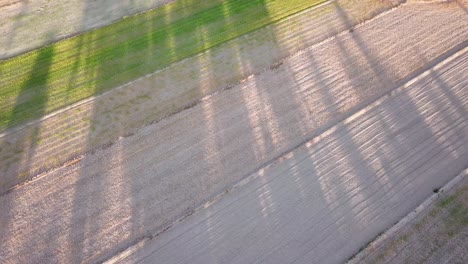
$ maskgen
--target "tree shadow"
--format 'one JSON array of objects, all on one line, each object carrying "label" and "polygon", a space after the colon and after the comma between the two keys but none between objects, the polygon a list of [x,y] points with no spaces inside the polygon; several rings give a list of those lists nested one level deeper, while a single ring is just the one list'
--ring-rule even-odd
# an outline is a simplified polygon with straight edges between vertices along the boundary
[{"label": "tree shadow", "polygon": [[[139,170],[115,162],[114,160],[131,159],[131,150],[120,147],[121,142],[114,143],[114,136],[131,133],[135,128],[128,124],[128,120],[109,119],[115,128],[112,132],[100,130],[99,123],[103,121],[101,105],[95,105],[91,115],[91,125],[97,129],[89,131],[86,149],[95,149],[105,141],[104,149],[119,149],[114,158],[100,160],[103,167],[114,166],[111,171],[95,171],[85,167],[81,168],[79,174],[84,184],[77,184],[75,191],[74,208],[72,212],[70,244],[74,244],[69,261],[91,259],[99,261],[106,259],[119,250],[123,250],[130,245],[137,242],[144,237],[150,237],[177,217],[188,213],[206,199],[204,192],[215,194],[231,182],[221,179],[208,178],[221,171],[223,165],[213,161],[208,155],[212,157],[223,156],[219,139],[224,140],[222,136],[215,133],[223,128],[217,125],[215,120],[217,113],[216,108],[196,99],[206,116],[199,119],[206,123],[202,127],[205,131],[199,131],[202,141],[192,146],[197,149],[189,160],[185,160],[183,152],[169,159],[162,158],[166,150],[162,150],[161,158],[155,157],[152,161],[143,161],[147,164]],[[175,31],[152,21],[132,26],[147,29],[146,37],[120,46],[111,53],[120,55],[101,63],[95,70],[95,79],[100,81],[95,83],[96,94],[110,85],[115,87],[119,82],[116,73],[146,70],[150,71],[155,63],[166,64],[164,60],[177,61],[187,58],[185,50],[189,50],[196,46],[211,48],[217,44],[211,41],[222,32],[217,30],[233,30],[233,24],[227,27],[226,18],[215,20],[217,31],[211,31],[211,24],[214,18],[210,16],[202,16],[194,23],[188,23],[173,10],[165,9],[165,14],[160,22],[164,24],[180,23],[182,31],[193,31],[189,38],[181,38]],[[211,60],[208,52],[201,56],[208,59],[192,63],[194,74],[191,82],[199,82],[199,88],[192,97],[201,98],[214,92]],[[127,215],[128,219],[119,224],[124,230],[115,234],[117,243],[112,245],[107,244],[110,226],[106,221],[111,214],[118,220],[119,214]],[[180,191],[192,184],[194,189],[185,196],[173,197],[172,192],[179,192],[175,190],[166,195],[174,200],[168,203],[161,193],[167,193],[175,182],[167,178],[180,178],[179,182],[185,182]],[[126,63],[124,56],[128,50],[137,47],[143,52],[134,55],[139,57],[139,63],[134,65]],[[202,174],[196,173],[189,169],[198,166],[207,170]],[[189,1],[180,1],[181,11],[193,4]],[[258,4],[258,1],[253,1],[242,8]],[[119,35],[115,35],[109,42],[118,41]],[[83,201],[83,193],[89,193],[90,197]],[[117,201],[122,201],[118,209],[114,209]],[[146,204],[147,200],[154,200],[155,204]],[[185,163],[184,167],[178,167],[177,163]],[[96,248],[101,248],[103,253],[97,253]],[[220,5],[209,8],[222,9]],[[160,56],[161,52],[169,52],[164,56]],[[93,178],[91,187],[87,181]],[[155,187],[159,192],[149,191]],[[99,217],[90,218],[91,214]],[[162,59],[154,61],[154,57]],[[205,111],[215,111],[211,114]]]},{"label": "tree shadow", "polygon": [[[227,166],[227,161],[232,160],[228,153],[221,155],[225,147],[232,139],[236,133],[232,130],[237,123],[233,122],[232,127],[225,127],[222,117],[219,113],[222,101],[212,103],[211,101],[201,103],[200,107],[204,109],[204,126],[206,126],[206,138],[199,143],[205,147],[204,153],[207,153],[204,162],[207,162],[209,168],[215,171],[230,170]],[[272,111],[269,115],[260,116],[269,109],[256,110],[255,108],[249,108],[249,100],[243,98],[239,99],[240,105],[246,105],[240,108],[239,113],[238,122],[243,124],[247,123],[252,124],[252,119],[257,119],[258,123],[251,127],[259,127],[263,130],[257,135],[242,135],[252,140],[253,144],[249,145],[243,153],[247,159],[257,158],[262,158],[266,160],[264,155],[269,154],[274,156],[269,151],[278,149],[274,142],[272,134],[275,128],[266,128],[265,123],[273,121],[281,110]],[[132,192],[133,206],[139,209],[136,217],[143,219],[137,222],[133,229],[142,232],[139,237],[135,233],[133,238],[128,240],[141,238],[141,234],[151,237],[154,231],[141,231],[143,226],[148,227],[153,226],[155,230],[159,230],[154,223],[155,216],[153,210],[140,202],[146,200],[151,200],[151,198],[145,196],[145,189],[152,188],[158,183],[157,178],[173,177],[175,173],[169,170],[157,171],[159,167],[153,164],[151,168],[157,176],[153,176],[149,181],[140,181],[135,180]],[[367,182],[373,182],[380,183],[373,178],[370,178],[361,175],[372,175],[373,171],[368,167],[366,159],[361,155],[342,158],[339,162],[347,162],[348,170],[353,172],[356,176],[357,186],[365,186]],[[365,47],[362,52],[364,57],[368,60],[366,64],[374,70],[373,77],[377,76],[381,83],[386,82],[388,77],[385,73],[384,69],[378,64],[378,60],[373,57]],[[353,140],[345,132],[343,137],[339,141],[347,147],[340,152],[347,153],[360,148],[356,144],[348,145]],[[263,208],[272,208],[273,204],[276,202],[275,193],[265,195],[264,200],[260,199],[258,201],[259,206]],[[95,196],[96,200],[104,200],[108,181],[102,175],[102,183],[97,185],[98,190]],[[257,100],[263,102],[262,107],[271,105],[274,110],[274,100],[277,98],[267,94],[257,93],[258,98]],[[205,34],[210,34],[210,31],[199,25],[195,28],[199,33],[197,40],[199,44],[208,41],[202,37]],[[243,68],[248,69],[253,62],[249,57],[243,56],[241,51],[239,54],[239,64],[243,65]],[[193,174],[190,170],[192,167],[188,160],[185,168],[179,169],[181,174],[187,177]],[[376,186],[362,187],[367,196],[381,188],[381,184]],[[254,149],[262,149],[260,145],[262,141],[267,143],[274,147],[265,150],[260,154],[256,154]],[[277,219],[272,218],[264,218],[265,225],[273,229],[277,223]],[[255,80],[249,89],[263,89],[267,84]],[[177,47],[178,40],[168,37],[165,43],[166,46]],[[212,73],[208,70],[206,79],[208,83],[200,82],[200,89],[210,85],[209,80]],[[182,214],[192,212],[190,208],[169,208],[172,210],[181,210]],[[207,186],[209,179],[206,181],[199,179],[199,186],[208,190]],[[137,171],[123,168],[126,174],[130,177]],[[210,61],[215,61],[213,56],[209,61],[200,63],[204,65],[210,65]],[[283,94],[284,100],[290,100],[290,94]],[[346,190],[346,182],[340,184],[342,191]],[[83,178],[92,172],[82,171]],[[351,204],[348,208],[348,213],[354,213]],[[200,155],[194,155],[193,160],[200,160]],[[150,197],[160,197],[160,194],[153,193]],[[212,131],[225,130],[217,135]],[[358,43],[364,43],[364,41],[358,36]],[[171,164],[176,159],[172,157],[168,163]],[[77,252],[72,255],[80,255],[84,252]],[[126,47],[121,47],[121,51],[125,52]],[[222,184],[214,186],[225,186],[225,182]],[[365,214],[360,211],[354,214]],[[274,211],[267,212],[268,213],[274,215]],[[358,72],[351,73],[354,77]],[[330,110],[336,113],[338,109]],[[163,208],[164,204],[157,204]],[[79,230],[85,226],[76,228]],[[99,229],[93,229],[96,233]],[[84,241],[87,238],[78,239]],[[189,199],[194,197],[189,195]],[[347,55],[344,51],[343,56]],[[231,181],[230,184],[237,182]],[[328,99],[332,101],[337,99]],[[255,167],[253,170],[259,169]],[[87,225],[82,222],[81,224]],[[298,107],[297,105],[292,107]],[[170,33],[165,34],[170,35]]]},{"label": "tree shadow", "polygon": [[[46,105],[49,99],[46,92],[47,88],[47,79],[54,55],[54,48],[50,46],[43,49],[37,56],[27,79],[21,84],[21,88],[19,92],[18,101],[23,97],[32,93],[38,98],[37,103],[34,107],[34,111],[41,113],[45,112]],[[8,145],[8,142],[2,142],[1,148],[5,148],[10,147],[16,149],[10,153],[15,153],[16,156],[21,156],[21,163],[6,169],[11,171],[14,178],[3,178],[7,176],[2,176],[2,184],[8,185],[12,183],[19,183],[24,181],[27,175],[21,174],[19,166],[28,170],[32,159],[34,157],[39,138],[39,129],[38,127],[26,133],[20,134],[16,141],[14,146]],[[5,199],[2,203],[2,212],[0,215],[0,238],[0,248],[4,246],[6,243],[11,242],[12,238],[6,235],[13,224],[11,221],[12,217],[11,213],[17,201],[8,197],[8,192],[0,194],[0,198]],[[19,119],[24,106],[17,102],[11,114],[10,120]],[[17,157],[13,156],[6,158],[16,159]]]},{"label": "tree shadow", "polygon": [[[23,111],[14,115],[22,118],[11,119],[5,126],[12,128],[27,121],[32,116],[39,118],[45,114],[55,110],[61,106],[70,104],[81,95],[85,97],[100,94],[124,81],[121,76],[136,74],[140,76],[155,67],[162,67],[169,61],[177,61],[193,55],[185,52],[196,46],[201,46],[205,49],[212,48],[222,44],[230,39],[248,33],[249,28],[244,26],[236,27],[240,17],[234,12],[246,12],[252,5],[263,6],[261,1],[249,2],[241,8],[229,1],[216,1],[210,4],[196,5],[201,11],[202,15],[197,14],[200,19],[192,23],[183,17],[183,10],[194,6],[193,1],[181,1],[173,8],[167,8],[167,13],[155,19],[149,14],[142,14],[147,19],[135,20],[127,25],[119,24],[115,25],[110,30],[116,34],[105,34],[101,30],[74,38],[70,47],[62,47],[55,57],[53,71],[65,74],[67,78],[50,80],[48,92],[50,99],[45,112],[31,109],[34,105],[34,94],[25,96],[25,100],[19,100],[15,111]],[[132,117],[120,122],[126,123],[125,127],[138,127],[177,112],[196,103],[203,96],[197,91],[193,89],[185,93],[182,103],[172,103],[183,106],[175,107],[165,105],[153,107],[148,113],[159,112],[141,121]],[[76,134],[83,135],[76,130],[83,129],[75,123],[64,129],[70,133],[61,132],[57,127],[53,133],[59,134],[69,143],[62,147],[61,153],[65,149],[72,151],[76,145],[72,141]],[[257,16],[264,24],[271,22],[266,9],[257,8],[253,11],[248,11],[251,16]],[[108,104],[105,110],[94,112],[96,116],[108,115],[114,118],[110,113],[115,113],[122,110],[129,111],[127,106],[121,105],[120,109],[113,109]],[[41,168],[36,168],[33,174],[39,173],[64,162],[61,157],[54,157],[53,165],[48,163]],[[170,23],[179,23],[184,31],[190,31],[189,39],[181,38],[180,32],[173,32],[175,27],[168,28]],[[98,143],[98,145],[105,145],[117,137],[111,133],[101,133],[100,138],[110,137]],[[148,93],[136,95],[128,102],[137,105],[144,99],[148,97]],[[218,11],[230,19],[221,19],[219,14],[214,17],[204,9]],[[130,51],[141,50],[131,53],[140,59],[128,63],[124,58],[129,56]],[[93,122],[87,122],[91,131],[99,126],[97,119],[93,118]],[[130,29],[135,28],[147,28],[151,26],[151,30],[143,30],[144,34],[139,35]],[[222,85],[228,85],[235,82],[235,77],[226,77],[226,82],[218,81]],[[8,84],[14,84],[16,74],[13,70],[12,76],[7,78]],[[92,119],[82,113],[74,113],[77,118]],[[218,43],[218,37],[222,33],[229,37]],[[201,25],[207,24],[211,25],[206,27],[205,32],[198,32]],[[72,49],[71,57],[64,57],[68,49]],[[66,88],[63,92],[55,89],[64,84]],[[94,42],[100,40],[101,45],[98,50]],[[160,98],[169,93],[168,91],[161,91]],[[122,43],[116,47],[110,45],[115,42]],[[5,110],[5,120],[8,120],[9,113]],[[26,66],[21,68],[20,72],[28,70]],[[168,55],[159,57],[165,50]],[[213,92],[217,89],[211,89],[205,95]],[[75,151],[71,156],[75,157],[79,154]],[[93,12],[85,9],[84,14]],[[201,34],[205,34],[204,39],[199,38]],[[196,76],[196,69],[190,73]],[[253,71],[249,69],[244,75]],[[137,111],[144,112],[141,107]],[[215,27],[208,23],[215,23]],[[129,131],[123,135],[133,133]]]},{"label": "tree shadow", "polygon": [[[440,164],[433,164],[430,160],[450,156],[454,154],[452,147],[447,142],[441,139],[438,133],[443,132],[435,130],[428,123],[432,122],[432,116],[428,116],[421,108],[422,102],[429,104],[441,101],[437,96],[429,94],[424,98],[419,97],[415,98],[413,94],[409,94],[403,89],[398,94],[406,113],[417,113],[417,117],[412,119],[396,115],[384,115],[377,113],[378,118],[375,122],[381,126],[381,137],[386,138],[381,142],[392,142],[383,146],[375,152],[373,160],[367,161],[361,158],[356,163],[371,163],[378,160],[381,167],[375,171],[379,177],[378,182],[380,186],[376,188],[378,193],[384,192],[384,196],[389,195],[389,199],[395,199],[395,193],[394,186],[402,185],[406,188],[414,188],[422,179],[419,175],[434,174],[434,170],[440,170],[444,168],[442,160]],[[366,67],[370,67],[373,72],[371,76],[377,80],[376,86],[388,87],[370,97],[358,91],[365,83],[351,83],[357,93],[365,95],[363,101],[364,105],[397,88],[409,80],[423,73],[423,71],[446,58],[455,50],[460,49],[459,45],[429,62],[420,54],[419,56],[426,68],[420,69],[399,80],[394,76],[390,75],[390,71],[383,65],[379,63],[380,59],[367,47],[366,42],[356,30],[351,33],[352,39],[360,50],[368,66],[360,66],[355,63],[350,54],[340,40],[340,37],[335,38],[345,60],[344,65],[353,65],[351,70],[346,66],[348,77],[352,80],[366,72]],[[445,181],[463,169],[460,162],[462,154],[452,158],[454,167],[444,173],[439,171],[445,177]],[[453,101],[460,114],[466,112],[456,100],[453,95],[448,94],[448,98]],[[442,107],[437,108],[441,110],[431,114],[442,116],[446,120],[451,120],[451,115],[444,112]],[[346,24],[350,24],[349,19],[336,1],[335,4]],[[399,162],[395,162],[394,153],[404,153],[408,158]],[[403,205],[404,211],[401,216],[407,214],[418,202]],[[437,188],[437,186],[426,186],[424,194],[418,194],[421,199],[431,194],[431,188]],[[432,73],[432,77],[446,92],[452,89],[442,84]],[[429,141],[435,143],[428,149],[418,149]],[[412,170],[408,171],[406,177],[401,177],[404,173],[405,166],[409,167],[414,166]],[[351,153],[356,149],[360,149],[361,145],[356,145],[346,152]],[[365,185],[369,180],[362,179],[360,184]],[[455,124],[454,120],[448,121],[447,126]],[[417,155],[417,150],[427,155]],[[403,194],[404,199],[411,194]],[[383,231],[386,227],[382,226],[379,232]],[[363,174],[359,173],[358,178],[362,178]],[[393,208],[398,208],[398,204],[394,204]],[[453,143],[453,136],[448,141]],[[347,141],[353,142],[350,137]],[[442,184],[437,182],[432,185]],[[403,138],[402,133],[407,136]],[[446,132],[449,136],[452,133]],[[366,85],[370,82],[366,81]],[[414,131],[413,135],[410,131]]]},{"label": "tree shadow", "polygon": [[[11,122],[20,119],[23,111],[35,111],[42,115],[45,111],[49,99],[47,93],[47,80],[54,55],[54,50],[51,46],[44,49],[38,54],[32,67],[28,78],[21,84],[21,88],[17,97],[17,101],[10,115],[9,119]],[[5,171],[12,170],[16,171],[18,173],[11,173],[6,175],[12,175],[17,179],[5,179],[5,184],[10,181],[17,183],[21,182],[26,175],[22,175],[24,171],[27,171],[39,139],[39,127],[37,127],[25,133],[19,133],[18,137],[16,138],[13,146],[7,142],[3,142],[0,146],[2,148],[14,148],[9,152],[13,154],[8,157],[4,157],[5,160],[12,159],[13,168],[6,168]],[[30,96],[34,96],[38,98],[36,104],[29,109],[20,102]],[[14,160],[18,159],[18,156],[21,156],[22,167],[26,168],[23,172],[19,172],[19,164],[14,164]],[[7,162],[6,164],[11,164]]]}]

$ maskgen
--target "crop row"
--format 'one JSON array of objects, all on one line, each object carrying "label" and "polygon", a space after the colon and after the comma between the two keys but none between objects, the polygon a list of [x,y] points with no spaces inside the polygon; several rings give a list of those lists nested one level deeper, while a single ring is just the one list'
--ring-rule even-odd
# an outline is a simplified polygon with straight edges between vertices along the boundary
[{"label": "crop row", "polygon": [[182,0],[141,14],[126,18],[114,24],[67,39],[10,59],[0,61],[0,131],[39,117],[45,114],[168,66],[173,63],[207,50],[239,36],[266,26],[319,3],[324,0],[290,0],[286,1],[264,0],[228,0],[186,1]]}]

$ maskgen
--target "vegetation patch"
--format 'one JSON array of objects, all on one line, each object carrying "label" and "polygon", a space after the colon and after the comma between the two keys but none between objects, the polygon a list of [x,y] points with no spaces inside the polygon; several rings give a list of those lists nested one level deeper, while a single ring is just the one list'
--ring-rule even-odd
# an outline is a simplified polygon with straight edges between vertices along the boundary
[{"label": "vegetation patch", "polygon": [[325,1],[323,0],[292,0],[286,1],[264,0],[209,0],[203,1],[181,0],[142,14],[126,18],[116,23],[45,47],[10,59],[0,61],[0,131],[39,117],[65,106],[125,83],[216,46],[247,33],[263,27]]}]

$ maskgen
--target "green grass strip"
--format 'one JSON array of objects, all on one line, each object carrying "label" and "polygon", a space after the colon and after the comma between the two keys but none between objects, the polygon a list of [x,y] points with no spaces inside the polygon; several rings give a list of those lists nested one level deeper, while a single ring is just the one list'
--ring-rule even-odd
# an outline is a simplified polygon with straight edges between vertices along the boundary
[{"label": "green grass strip", "polygon": [[53,111],[168,66],[173,63],[192,56],[237,37],[266,26],[324,1],[324,0],[181,0],[142,14],[126,18],[111,25],[76,36],[10,59],[0,61],[0,131],[40,117]]}]

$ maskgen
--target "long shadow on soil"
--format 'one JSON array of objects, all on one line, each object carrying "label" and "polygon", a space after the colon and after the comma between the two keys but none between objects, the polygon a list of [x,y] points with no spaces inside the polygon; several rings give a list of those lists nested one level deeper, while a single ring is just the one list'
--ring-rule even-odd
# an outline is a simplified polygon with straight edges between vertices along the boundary
[{"label": "long shadow on soil", "polygon": [[[51,46],[42,50],[38,55],[28,77],[21,86],[21,89],[17,98],[17,103],[12,112],[10,120],[15,120],[22,111],[23,106],[19,102],[26,95],[31,94],[31,90],[40,99],[35,107],[40,112],[44,112],[49,99],[45,93],[47,85],[46,81],[51,63],[54,56],[54,50]],[[17,159],[21,159],[22,162],[21,166],[27,170],[35,153],[39,138],[39,128],[37,127],[25,133],[20,133],[14,142],[1,142],[0,149],[9,149],[12,156],[3,157],[5,164],[13,164]],[[2,192],[0,199],[6,199],[1,202],[0,225],[0,249],[5,243],[10,242],[12,238],[6,235],[11,227],[14,223],[10,222],[12,217],[11,212],[17,202]],[[5,171],[10,169],[16,177],[15,179],[2,179],[2,182],[21,182],[26,175],[20,173],[19,163],[9,168],[4,168]],[[35,83],[35,86],[30,85]]]},{"label": "long shadow on soil", "polygon": [[[227,153],[223,153],[223,144],[228,144],[226,136],[217,134],[222,129],[216,120],[218,113],[217,106],[203,102],[199,104],[205,114],[199,118],[204,124],[201,129],[193,132],[199,139],[195,145],[186,145],[187,149],[193,148],[197,149],[192,154],[182,151],[169,159],[161,158],[167,150],[154,146],[162,152],[151,160],[143,158],[137,167],[125,167],[121,162],[132,158],[136,154],[127,148],[120,147],[121,142],[113,143],[115,135],[133,134],[132,120],[110,119],[115,129],[111,131],[99,131],[103,118],[95,115],[100,112],[99,105],[95,105],[91,120],[91,126],[97,128],[89,131],[87,143],[90,151],[105,142],[105,149],[117,149],[112,158],[100,159],[102,170],[92,172],[84,166],[80,172],[80,179],[75,189],[74,207],[72,211],[71,229],[73,249],[70,253],[70,260],[84,261],[89,260],[100,261],[107,258],[146,237],[151,237],[177,218],[188,213],[207,198],[203,196],[203,192],[215,194],[221,191],[224,186],[231,184],[232,179],[211,179],[226,166]],[[215,90],[213,80],[216,74],[212,72],[216,66],[212,64],[212,58],[207,54],[199,57],[209,58],[193,65],[194,71],[194,81],[199,80],[199,92],[193,95],[196,99],[208,94],[206,91]],[[142,50],[155,53],[158,49],[169,50],[176,60],[180,59],[177,51],[183,47],[184,40],[176,38],[172,31],[162,32],[157,32],[166,36],[164,42],[154,43],[152,36],[140,43]],[[117,58],[96,69],[96,79],[106,79],[115,73],[128,70],[124,62]],[[173,188],[170,178],[178,178],[187,185],[193,184],[195,189],[190,193],[169,202],[164,194]],[[198,35],[195,45],[210,45],[208,37],[220,32],[211,32],[211,28],[201,21],[197,24],[192,26]],[[159,26],[149,21],[138,27],[145,27],[149,33]],[[148,54],[139,54],[142,58],[141,66],[152,62],[144,59],[152,57]],[[229,25],[229,12],[227,12],[221,26],[223,28]],[[117,247],[106,238],[112,233],[118,237],[115,241]],[[258,12],[259,20],[269,16],[265,9]],[[126,220],[120,221],[112,226],[108,219],[120,220],[120,216],[125,216]],[[173,15],[169,9],[164,20],[170,23]],[[128,49],[127,45],[121,45],[119,53],[125,54]],[[192,167],[206,168],[206,171],[191,171]],[[148,151],[150,145],[145,145],[139,151]],[[247,148],[244,155],[249,156],[252,151]],[[97,83],[95,91],[99,91],[102,84]],[[82,193],[89,193],[88,197],[84,201]],[[235,5],[230,0],[222,5]],[[89,183],[88,179],[93,179],[91,187]],[[192,1],[186,1],[188,7]],[[240,71],[237,67],[232,71]],[[97,248],[102,252],[97,254]],[[223,161],[218,159],[223,156]]]},{"label": "long shadow on soil", "polygon": [[[418,118],[412,120],[405,118],[400,115],[391,115],[387,116],[380,113],[376,114],[376,123],[381,123],[379,132],[373,132],[379,134],[378,138],[380,142],[392,142],[377,149],[366,149],[364,142],[357,142],[349,147],[344,153],[356,153],[351,156],[353,168],[377,161],[382,167],[373,173],[373,170],[368,167],[365,172],[359,170],[356,174],[359,181],[359,186],[365,186],[371,182],[378,183],[368,189],[367,197],[388,195],[388,199],[395,199],[395,196],[405,201],[411,192],[397,194],[393,187],[403,183],[405,187],[413,188],[417,186],[416,182],[421,181],[420,175],[430,174],[438,170],[441,175],[449,176],[444,178],[445,182],[460,172],[463,168],[463,162],[460,162],[467,153],[454,152],[451,146],[446,145],[448,140],[453,142],[453,138],[440,138],[441,131],[445,131],[450,136],[460,137],[456,131],[461,128],[457,126],[454,133],[447,132],[444,128],[454,124],[451,115],[463,117],[464,109],[460,107],[460,102],[454,102],[457,110],[455,113],[447,113],[443,106],[436,107],[439,111],[433,114],[441,117],[447,124],[442,125],[439,132],[427,124],[432,119],[420,109],[423,101],[431,104],[440,102],[440,94],[427,94],[423,97],[416,98],[405,90],[400,92],[402,105],[407,113],[418,113]],[[384,61],[366,45],[367,41],[361,37],[357,30],[350,33],[352,39],[360,50],[360,54],[366,59],[366,66],[361,66],[353,62],[352,57],[339,39],[342,37],[337,37],[338,46],[345,61],[344,65],[352,65],[351,67],[345,66],[349,79],[353,81],[359,80],[358,76],[362,76],[368,66],[373,72],[365,83],[371,83],[376,80],[374,87],[385,87],[381,92],[369,97],[369,91],[359,91],[360,88],[365,86],[364,82],[351,83],[357,95],[363,95],[362,106],[389,92],[423,72],[424,68],[410,74],[399,80],[378,61]],[[423,61],[426,69],[431,67],[462,47],[464,43],[457,46],[443,54],[431,62],[426,61],[422,54],[418,58]],[[448,172],[442,164],[432,164],[431,159],[442,156],[451,160],[453,165]],[[453,102],[454,96],[449,94],[451,89],[433,74],[431,75],[441,88],[446,91],[445,95]],[[336,1],[335,4],[344,22],[351,27],[350,19]],[[375,158],[366,161],[362,155],[355,155],[364,152],[370,153]],[[414,166],[415,169],[403,177],[405,166]],[[406,210],[400,217],[407,214],[418,202],[411,205],[405,205]],[[345,133],[343,144],[347,142],[354,142],[348,133]],[[398,153],[405,153],[408,157],[407,159],[391,157]],[[419,149],[428,141],[433,142],[430,149]],[[439,186],[429,186],[425,191],[427,196],[431,195],[431,190]],[[383,217],[376,214],[369,222],[376,220]],[[384,225],[375,234],[383,231],[388,227]],[[384,50],[386,45],[392,45],[386,43],[380,48]],[[418,152],[427,154],[418,157]],[[406,134],[407,138],[400,135]],[[386,124],[398,124],[397,126]]]}]

